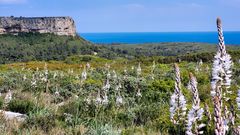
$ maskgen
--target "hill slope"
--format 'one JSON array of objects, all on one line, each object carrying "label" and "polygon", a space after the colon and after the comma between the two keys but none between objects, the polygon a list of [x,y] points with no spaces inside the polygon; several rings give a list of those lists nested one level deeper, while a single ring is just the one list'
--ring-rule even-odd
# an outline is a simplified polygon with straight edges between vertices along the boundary
[{"label": "hill slope", "polygon": [[[70,56],[81,55],[95,55],[99,57],[110,59],[114,59],[120,57],[129,59],[133,59],[142,57],[146,59],[145,55],[146,56],[165,56],[163,60],[162,57],[159,62],[163,61],[168,63],[175,62],[179,58],[183,60],[190,61],[195,61],[202,58],[205,62],[211,60],[216,49],[216,45],[207,44],[201,43],[165,43],[143,44],[135,44],[103,45],[97,45],[90,42],[80,37],[59,36],[52,34],[25,33],[22,33],[18,35],[0,35],[0,63],[4,64],[5,63],[21,62],[32,61],[65,60]],[[233,55],[234,58],[240,54],[240,46],[229,46],[227,50],[234,50]]]},{"label": "hill slope", "polygon": [[0,63],[8,63],[22,61],[22,62],[26,61],[37,60],[63,60],[69,56],[76,55],[81,55],[97,53],[97,56],[109,58],[107,57],[112,57],[115,53],[111,51],[105,47],[95,45],[87,41],[80,37],[56,36],[58,35],[49,34],[27,33],[22,33],[17,36],[13,35],[0,35]]},{"label": "hill slope", "polygon": [[[196,43],[172,42],[170,43],[158,43],[138,44],[126,44],[110,45],[105,45],[113,51],[117,53],[133,56],[175,56],[189,54],[198,53],[211,52],[215,52],[216,50],[216,45],[212,44],[202,43]],[[229,50],[239,50],[240,48],[239,46],[227,46]]]}]

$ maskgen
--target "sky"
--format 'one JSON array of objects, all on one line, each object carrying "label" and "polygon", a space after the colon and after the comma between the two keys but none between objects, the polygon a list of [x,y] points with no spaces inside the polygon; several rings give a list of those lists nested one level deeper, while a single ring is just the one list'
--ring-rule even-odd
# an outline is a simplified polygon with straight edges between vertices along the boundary
[{"label": "sky", "polygon": [[71,16],[75,21],[77,27],[77,31],[81,33],[110,32],[174,32],[197,31],[216,31],[216,18],[221,16],[223,24],[224,31],[240,31],[240,0],[0,0],[0,16],[14,16],[18,17],[21,16],[27,17],[58,16]]}]

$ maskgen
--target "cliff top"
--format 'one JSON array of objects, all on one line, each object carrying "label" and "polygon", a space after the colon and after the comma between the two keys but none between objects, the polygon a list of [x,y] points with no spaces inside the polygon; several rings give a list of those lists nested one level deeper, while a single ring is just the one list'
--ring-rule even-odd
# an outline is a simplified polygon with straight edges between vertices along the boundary
[{"label": "cliff top", "polygon": [[0,16],[0,18],[7,18],[20,19],[36,19],[49,18],[59,18],[68,19],[72,19],[72,17],[68,16],[50,16],[46,17],[48,16],[44,17],[27,17],[19,16],[21,17],[9,16]]},{"label": "cliff top", "polygon": [[67,16],[55,17],[21,17],[23,16],[17,17],[12,16],[8,17],[0,17],[0,34],[6,34],[11,33],[16,34],[24,32],[30,32],[49,33],[53,33],[59,35],[68,35],[75,36],[76,34],[76,29],[74,21],[71,17]]}]

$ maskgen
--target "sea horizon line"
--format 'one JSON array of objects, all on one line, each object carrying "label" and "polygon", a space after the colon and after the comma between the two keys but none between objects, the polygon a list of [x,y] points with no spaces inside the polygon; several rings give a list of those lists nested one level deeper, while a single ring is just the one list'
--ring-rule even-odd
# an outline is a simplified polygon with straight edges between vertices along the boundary
[{"label": "sea horizon line", "polygon": [[[97,33],[101,34],[108,33],[114,33],[112,34],[117,33],[205,33],[218,32],[216,31],[161,31],[163,32],[160,31],[158,32],[77,32],[77,34],[99,34]],[[240,30],[236,30],[238,31],[223,31],[226,32],[240,32]]]}]

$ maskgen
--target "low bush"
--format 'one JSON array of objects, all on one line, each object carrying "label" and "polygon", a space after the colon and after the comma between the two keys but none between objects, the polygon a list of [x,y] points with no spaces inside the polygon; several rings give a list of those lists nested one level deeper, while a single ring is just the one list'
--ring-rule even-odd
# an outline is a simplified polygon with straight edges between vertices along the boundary
[{"label": "low bush", "polygon": [[8,108],[10,111],[17,112],[25,114],[27,114],[34,109],[35,106],[34,103],[28,100],[24,100],[14,99],[13,100],[12,99],[8,105]]},{"label": "low bush", "polygon": [[4,104],[4,101],[2,97],[0,97],[0,108],[1,110]]},{"label": "low bush", "polygon": [[44,132],[48,132],[53,128],[56,126],[56,116],[53,115],[49,113],[48,114],[44,114],[38,115],[30,116],[24,124],[23,127],[27,127],[28,128],[33,127],[35,128],[40,127]]}]

